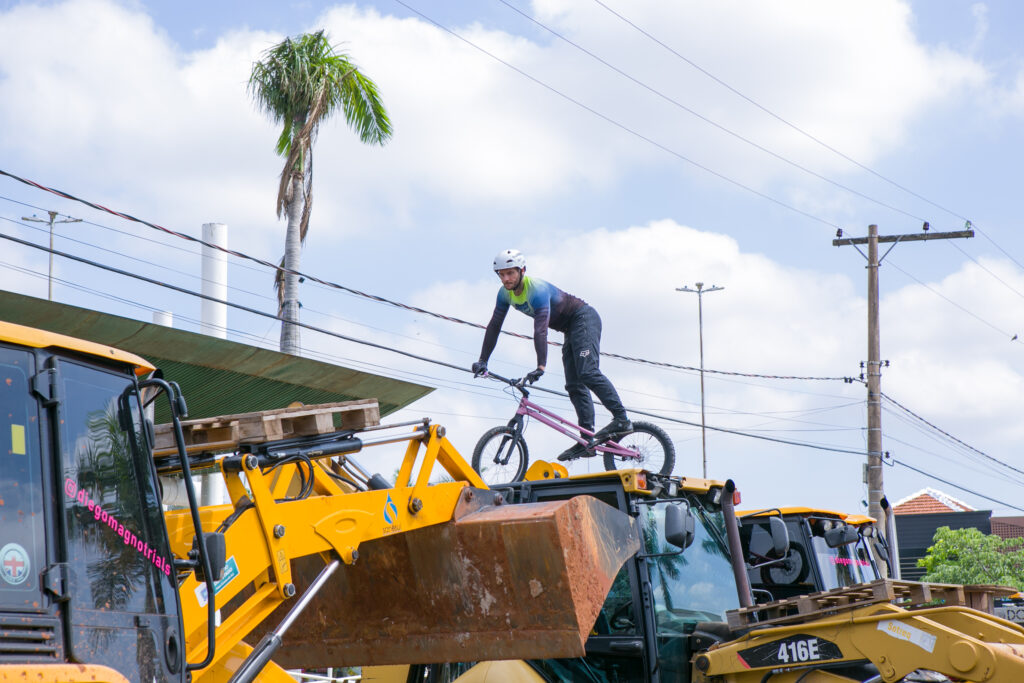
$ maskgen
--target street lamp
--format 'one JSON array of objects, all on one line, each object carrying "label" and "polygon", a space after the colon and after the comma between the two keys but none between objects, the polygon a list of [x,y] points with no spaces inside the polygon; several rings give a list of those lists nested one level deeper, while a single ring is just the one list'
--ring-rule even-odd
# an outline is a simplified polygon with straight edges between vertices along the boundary
[{"label": "street lamp", "polygon": [[717,291],[721,291],[725,287],[711,286],[705,290],[703,282],[695,282],[696,289],[690,289],[687,285],[676,289],[676,291],[694,293],[698,294],[699,328],[700,362],[701,413],[702,437],[703,477],[707,479],[706,431],[705,428],[705,406],[704,373],[703,343],[702,332],[702,294]]},{"label": "street lamp", "polygon": [[71,218],[60,220],[55,220],[59,212],[53,211],[48,211],[49,218],[48,220],[36,218],[34,214],[32,217],[22,217],[22,220],[32,222],[45,223],[49,223],[49,263],[48,286],[48,300],[53,301],[52,291],[53,257],[53,229],[54,223],[64,223],[81,222],[83,219]]}]

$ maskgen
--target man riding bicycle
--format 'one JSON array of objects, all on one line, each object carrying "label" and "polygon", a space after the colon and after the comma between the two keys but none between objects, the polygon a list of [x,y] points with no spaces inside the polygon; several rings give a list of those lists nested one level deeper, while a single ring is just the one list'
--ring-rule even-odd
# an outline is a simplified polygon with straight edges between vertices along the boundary
[{"label": "man riding bicycle", "polygon": [[[582,300],[541,279],[526,277],[526,259],[519,250],[502,250],[494,259],[493,268],[502,282],[491,319],[487,326],[479,360],[472,364],[473,375],[480,375],[485,371],[510,305],[534,319],[534,342],[537,358],[537,368],[524,376],[529,382],[534,383],[544,374],[547,358],[547,327],[564,333],[562,356],[566,381],[565,388],[576,411],[579,425],[590,432],[594,431],[595,413],[590,391],[594,393],[614,419],[594,436],[599,440],[633,429],[627,413],[613,385],[599,369],[601,321],[597,311]],[[557,456],[562,461],[595,454],[590,449],[595,440],[586,445],[578,444]]]}]

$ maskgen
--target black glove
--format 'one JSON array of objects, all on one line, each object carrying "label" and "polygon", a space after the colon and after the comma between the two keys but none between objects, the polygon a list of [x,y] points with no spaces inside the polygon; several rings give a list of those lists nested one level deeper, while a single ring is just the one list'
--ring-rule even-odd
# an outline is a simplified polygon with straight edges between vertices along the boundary
[{"label": "black glove", "polygon": [[526,374],[524,379],[531,384],[532,384],[539,380],[544,373],[544,369],[538,368]]},{"label": "black glove", "polygon": [[474,377],[478,377],[486,373],[487,369],[487,362],[483,360],[478,360],[472,364],[471,369],[473,373]]}]

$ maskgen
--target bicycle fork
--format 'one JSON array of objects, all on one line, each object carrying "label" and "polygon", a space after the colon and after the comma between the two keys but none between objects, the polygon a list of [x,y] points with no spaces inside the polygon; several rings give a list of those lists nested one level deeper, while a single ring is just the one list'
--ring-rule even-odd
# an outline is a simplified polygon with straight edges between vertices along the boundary
[{"label": "bicycle fork", "polygon": [[496,465],[503,466],[507,465],[510,459],[512,454],[522,438],[524,426],[524,416],[521,414],[517,414],[506,424],[511,433],[503,436],[495,455],[493,461]]}]

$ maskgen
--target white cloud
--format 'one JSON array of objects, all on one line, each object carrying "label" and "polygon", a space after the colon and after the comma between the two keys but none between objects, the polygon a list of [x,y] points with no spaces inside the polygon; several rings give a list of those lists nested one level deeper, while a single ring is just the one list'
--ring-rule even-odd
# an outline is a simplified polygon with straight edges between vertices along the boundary
[{"label": "white cloud", "polygon": [[989,32],[989,16],[988,6],[984,3],[978,2],[971,6],[971,14],[975,21],[973,29],[973,33],[970,48],[971,53],[977,52],[983,44]]},{"label": "white cloud", "polygon": [[[707,206],[702,190],[722,183],[569,103],[434,26],[348,5],[327,10],[320,21],[379,85],[395,124],[395,139],[382,149],[363,146],[339,119],[322,128],[316,154],[315,250],[305,256],[316,274],[347,283],[350,271],[371,263],[374,278],[354,285],[485,323],[497,285],[486,264],[499,238],[516,242],[531,255],[531,272],[589,300],[605,319],[604,349],[693,367],[699,364],[695,296],[674,289],[698,280],[727,288],[704,298],[705,355],[707,368],[800,375],[848,375],[865,354],[863,284],[812,265],[796,269],[761,245],[684,225],[701,223],[689,213],[733,215],[731,206]],[[225,33],[209,49],[185,52],[141,9],[104,0],[70,0],[53,4],[19,4],[0,15],[0,158],[7,169],[197,236],[201,222],[220,220],[232,228],[232,246],[273,261],[280,255],[282,225],[272,213],[281,160],[272,153],[278,130],[255,110],[245,88],[252,61],[283,36],[248,29]],[[991,85],[983,65],[950,49],[928,47],[915,38],[906,2],[752,4],[726,0],[693,3],[631,2],[623,11],[695,62],[804,129],[867,163],[905,152],[901,146],[919,120]],[[1017,347],[920,287],[908,286],[883,298],[883,355],[893,360],[884,389],[956,434],[978,434],[988,451],[1011,452],[1022,389]],[[477,25],[452,27],[485,49],[639,132],[724,174],[760,188],[785,181],[787,195],[814,214],[849,216],[856,201],[793,180],[795,172],[712,129],[510,14],[509,32]],[[537,18],[671,97],[764,145],[827,174],[843,167],[805,139],[712,82],[595,5],[546,0],[534,4]],[[804,420],[804,412],[864,399],[860,386],[766,382],[708,375],[709,423],[778,428],[777,413]],[[749,481],[826,496],[805,479],[787,484],[787,473],[836,467],[855,506],[860,460],[716,435],[713,475],[743,474]],[[631,404],[676,411],[692,420],[700,398],[697,377],[608,360],[605,368]],[[1018,299],[971,265],[932,286],[1008,332],[1018,332]],[[464,452],[493,417],[511,413],[509,402],[486,404],[453,389],[439,392],[413,411],[451,413]],[[404,318],[381,325],[430,342],[429,353],[461,367],[475,359],[480,332],[453,332],[448,323]],[[532,365],[531,342],[502,339],[498,362],[510,373]],[[436,380],[417,363],[359,348],[351,356]],[[685,197],[688,204],[654,222],[645,193]],[[596,196],[620,212],[604,225],[580,216]],[[980,97],[1019,113],[1024,86]],[[345,310],[347,306],[306,289],[307,309]],[[697,431],[675,428],[691,472]],[[820,422],[855,428],[862,417],[829,412]],[[139,255],[138,241],[114,236],[103,246]],[[768,236],[781,252],[801,247],[788,233]],[[182,264],[188,256],[147,246],[163,263]],[[999,262],[984,262],[1024,292],[1024,283]],[[269,293],[269,277],[248,274],[247,288]],[[814,433],[808,440],[858,442],[848,434]],[[373,331],[373,338],[414,348],[413,340]],[[309,344],[337,354],[339,344],[305,335]],[[357,238],[365,251],[339,252],[337,244]],[[531,328],[523,316],[511,316],[507,324],[528,333]],[[480,249],[489,253],[467,266],[461,255]],[[760,226],[753,213],[737,213],[737,220]],[[544,381],[558,387],[554,369]]]},{"label": "white cloud", "polygon": [[[930,107],[955,100],[957,92],[983,84],[985,72],[976,62],[945,49],[932,50],[919,43],[911,31],[908,4],[895,0],[850,4],[817,3],[810,0],[784,5],[729,2],[687,3],[633,3],[620,10],[627,18],[689,60],[793,124],[870,164],[902,140],[905,129]],[[607,52],[619,46],[609,60],[636,74],[664,74],[654,85],[700,113],[762,145],[798,162],[811,162],[819,173],[848,168],[845,162],[823,154],[818,146],[720,86],[596,5],[581,5],[563,0],[537,0],[538,15],[582,43]],[[658,138],[675,125],[682,148],[754,183],[790,170],[673,108],[665,105]],[[609,75],[594,66],[593,84],[619,78]],[[746,174],[740,164],[723,159],[723,153],[749,160]]]},{"label": "white cloud", "polygon": [[[663,220],[621,230],[600,229],[559,243],[536,241],[528,253],[530,272],[586,299],[600,311],[604,324],[602,350],[693,367],[698,365],[696,295],[676,292],[675,287],[697,279],[726,286],[724,291],[704,295],[705,368],[771,375],[854,376],[866,349],[866,308],[862,283],[843,276],[784,266],[761,255],[747,253],[732,239]],[[1020,436],[1016,413],[1024,395],[1024,373],[1017,346],[990,334],[979,334],[970,321],[930,291],[913,284],[882,297],[883,357],[893,360],[883,377],[884,392],[955,436],[977,435],[977,425],[986,425],[985,440],[971,445],[1006,460]],[[856,450],[864,448],[864,385],[839,382],[763,380],[707,374],[708,425],[759,432],[774,437]],[[735,477],[746,490],[748,504],[816,504],[859,511],[861,456],[808,449],[711,432],[708,437],[712,477]],[[601,365],[630,406],[699,423],[699,381],[696,373],[680,373],[605,358]],[[417,295],[420,305],[483,323],[488,318],[499,283],[486,276],[478,282],[446,281]],[[460,392],[440,391],[431,405],[455,416],[445,418],[459,449],[471,450],[475,435],[512,415],[512,401],[473,399],[444,405]],[[1000,321],[1016,297],[971,263],[932,287],[945,295],[971,293],[961,300],[987,319]],[[890,449],[907,463],[949,477],[949,461],[920,454],[921,447],[961,461],[949,448],[889,415],[882,420]],[[482,332],[424,319],[432,338],[449,341],[445,360],[465,367],[475,358]],[[534,365],[531,341],[502,338],[490,364],[500,372],[516,376]],[[679,448],[680,471],[696,473],[701,461],[699,429],[666,423]],[[550,457],[566,445],[537,424],[528,434],[535,457]],[[562,389],[557,349],[553,349],[543,386]],[[528,318],[511,312],[505,326],[530,334]],[[908,485],[904,469],[891,473],[893,495]],[[1024,276],[1015,279],[1007,264],[985,264],[1024,288]],[[568,403],[544,397],[557,410],[572,416]],[[825,489],[817,485],[825,476],[832,484]],[[577,467],[600,467],[588,461]]]},{"label": "white cloud", "polygon": [[[163,220],[189,226],[213,219],[237,225],[275,248],[280,228],[272,212],[280,161],[272,152],[276,130],[256,112],[244,88],[253,59],[282,36],[246,30],[221,35],[212,49],[184,53],[144,12],[105,0],[69,0],[52,6],[20,5],[7,12],[0,27],[0,95],[5,103],[0,126],[20,132],[3,143],[4,156],[32,158],[37,168],[93,168],[92,182],[83,188],[131,206],[146,205]],[[317,224],[339,233],[416,223],[429,202],[501,207],[558,198],[576,187],[609,188],[641,165],[666,168],[670,176],[696,173],[703,183],[718,181],[579,108],[434,26],[347,5],[325,11],[321,22],[379,85],[396,127],[393,141],[382,149],[361,145],[340,120],[323,127],[316,151]],[[890,151],[922,110],[952,99],[984,78],[980,66],[955,53],[921,47],[909,29],[906,5],[892,0],[840,6],[809,2],[786,8],[717,2],[680,6],[654,2],[630,5],[631,18],[667,38],[691,58],[794,123],[869,162]],[[641,134],[734,179],[759,185],[794,171],[707,126],[552,37],[536,40],[474,25],[453,27],[478,46]],[[682,103],[792,159],[835,170],[813,144],[722,89],[599,8],[551,1],[535,4],[539,19]],[[862,36],[871,32],[872,49],[865,49]]]}]

